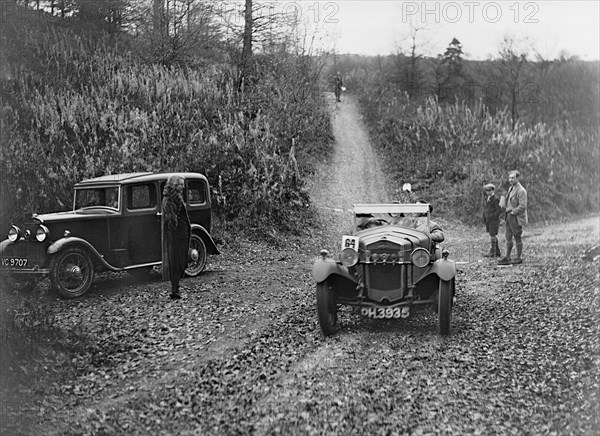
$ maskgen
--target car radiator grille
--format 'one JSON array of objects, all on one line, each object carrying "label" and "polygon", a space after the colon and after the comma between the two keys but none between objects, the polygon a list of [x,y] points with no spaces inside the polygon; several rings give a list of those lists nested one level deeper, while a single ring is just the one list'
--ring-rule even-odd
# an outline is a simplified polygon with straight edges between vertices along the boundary
[{"label": "car radiator grille", "polygon": [[373,264],[369,266],[369,280],[368,287],[371,288],[385,291],[388,290],[397,290],[405,287],[405,265]]},{"label": "car radiator grille", "polygon": [[44,244],[40,243],[21,242],[12,244],[7,247],[1,257],[23,258],[27,258],[30,267],[36,265],[41,267],[45,257],[46,248]]}]

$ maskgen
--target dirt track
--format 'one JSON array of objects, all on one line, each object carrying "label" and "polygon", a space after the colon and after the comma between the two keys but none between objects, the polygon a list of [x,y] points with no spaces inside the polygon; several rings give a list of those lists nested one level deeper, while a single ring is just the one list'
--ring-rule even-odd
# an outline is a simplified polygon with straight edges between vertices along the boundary
[{"label": "dirt track", "polygon": [[481,257],[487,243],[483,229],[473,229],[435,217],[444,226],[451,257],[459,261],[458,302],[453,314],[453,334],[445,340],[436,335],[436,318],[432,312],[417,313],[406,320],[372,321],[344,311],[340,314],[341,332],[333,338],[323,339],[316,319],[314,289],[309,273],[314,256],[321,247],[336,251],[341,234],[350,227],[351,203],[388,201],[390,193],[355,104],[347,96],[341,104],[331,103],[336,149],[331,162],[324,163],[310,189],[322,222],[310,239],[290,240],[280,248],[242,241],[226,241],[222,256],[213,258],[205,275],[185,281],[185,299],[172,304],[166,297],[166,285],[153,279],[141,284],[128,279],[99,282],[88,297],[72,302],[47,298],[65,329],[76,327],[90,337],[94,346],[75,363],[77,370],[70,380],[54,381],[51,377],[35,391],[22,392],[20,413],[8,428],[30,434],[340,434],[588,434],[598,427],[598,264],[577,259],[582,248],[598,240],[598,217],[563,225],[525,229],[525,263],[519,267],[499,268]]}]

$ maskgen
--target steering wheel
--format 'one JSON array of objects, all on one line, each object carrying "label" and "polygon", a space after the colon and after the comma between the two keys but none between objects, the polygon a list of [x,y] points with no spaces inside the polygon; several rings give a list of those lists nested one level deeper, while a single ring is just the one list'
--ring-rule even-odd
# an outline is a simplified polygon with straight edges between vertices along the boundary
[{"label": "steering wheel", "polygon": [[367,229],[379,226],[390,223],[387,220],[379,218],[369,218],[362,227],[364,228],[362,229]]}]

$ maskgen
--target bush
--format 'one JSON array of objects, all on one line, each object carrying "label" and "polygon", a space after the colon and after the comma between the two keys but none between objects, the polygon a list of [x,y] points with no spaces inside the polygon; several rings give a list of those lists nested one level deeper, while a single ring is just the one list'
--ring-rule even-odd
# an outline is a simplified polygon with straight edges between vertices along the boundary
[{"label": "bush", "polygon": [[521,173],[521,181],[529,195],[529,217],[532,222],[597,210],[598,200],[598,174],[596,165],[600,156],[597,130],[588,132],[571,127],[568,123],[561,126],[539,123],[529,126],[519,123],[512,130],[510,116],[507,110],[497,112],[493,116],[481,102],[471,107],[465,104],[441,105],[433,98],[428,98],[422,105],[414,105],[407,98],[389,93],[375,92],[367,86],[361,90],[360,101],[376,142],[383,151],[391,173],[398,183],[413,182],[420,194],[436,205],[439,212],[473,223],[480,221],[483,184],[491,182],[500,187],[500,191],[508,189],[507,170],[518,169]]},{"label": "bush", "polygon": [[[33,212],[40,213],[68,209],[72,200],[72,185],[82,179],[108,174],[138,171],[197,171],[206,174],[217,194],[216,213],[253,225],[291,231],[299,229],[296,217],[309,215],[309,201],[302,177],[311,171],[310,157],[317,153],[326,154],[330,145],[328,120],[320,92],[315,92],[319,77],[313,59],[285,56],[257,58],[246,86],[241,92],[234,86],[236,74],[233,68],[225,64],[201,70],[144,64],[128,53],[120,53],[101,40],[85,39],[66,29],[21,26],[9,22],[3,29],[7,53],[20,55],[8,57],[10,72],[1,78],[3,151],[0,157],[0,170],[2,174],[1,203],[11,207],[0,210],[0,223],[5,232],[9,223]],[[17,195],[17,188],[23,189],[23,195]]]}]

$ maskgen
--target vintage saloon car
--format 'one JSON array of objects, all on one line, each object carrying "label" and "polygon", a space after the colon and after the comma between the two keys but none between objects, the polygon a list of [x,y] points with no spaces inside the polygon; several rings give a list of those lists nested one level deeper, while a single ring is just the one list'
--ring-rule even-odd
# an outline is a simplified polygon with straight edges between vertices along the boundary
[{"label": "vintage saloon car", "polygon": [[357,306],[361,315],[374,318],[407,318],[412,309],[418,306],[429,306],[438,314],[439,334],[449,335],[451,327],[451,314],[454,295],[456,269],[455,262],[448,259],[449,252],[442,249],[432,240],[428,231],[422,231],[414,227],[416,217],[426,218],[427,230],[430,222],[430,208],[428,204],[366,204],[354,205],[354,230],[352,235],[344,235],[338,260],[331,258],[326,250],[322,250],[312,269],[312,276],[316,283],[317,316],[324,335],[333,335],[337,329],[337,312],[340,305]]},{"label": "vintage saloon car", "polygon": [[0,274],[10,283],[18,281],[33,285],[41,278],[48,275],[53,289],[63,298],[73,298],[81,296],[90,288],[95,272],[108,271],[149,272],[153,267],[162,265],[161,216],[162,191],[168,177],[173,174],[180,174],[185,180],[184,197],[192,226],[192,235],[190,247],[190,262],[186,270],[187,276],[196,276],[204,269],[208,254],[220,254],[210,234],[211,224],[211,206],[209,185],[205,176],[195,173],[131,173],[105,176],[82,181],[74,186],[73,211],[34,215],[32,221],[21,226],[13,225],[8,232],[8,238],[0,243]]}]

